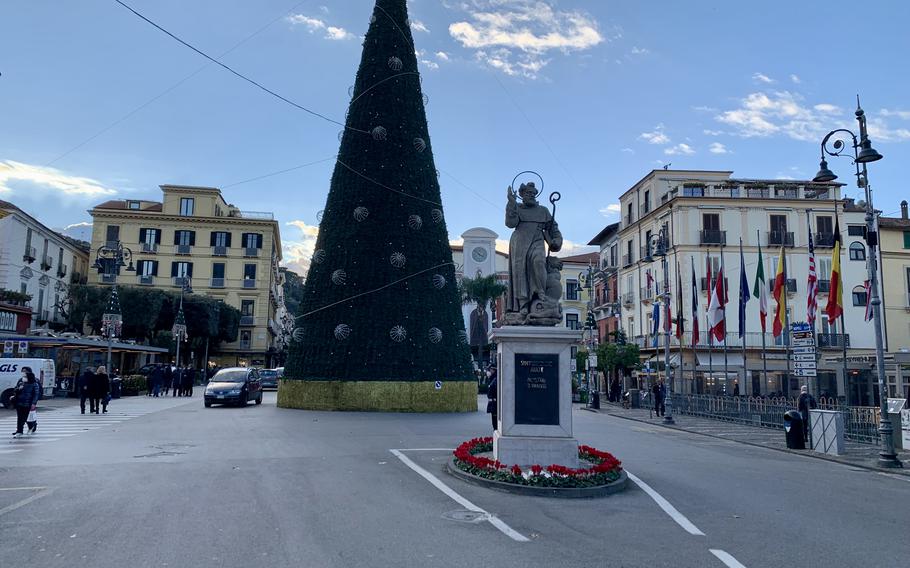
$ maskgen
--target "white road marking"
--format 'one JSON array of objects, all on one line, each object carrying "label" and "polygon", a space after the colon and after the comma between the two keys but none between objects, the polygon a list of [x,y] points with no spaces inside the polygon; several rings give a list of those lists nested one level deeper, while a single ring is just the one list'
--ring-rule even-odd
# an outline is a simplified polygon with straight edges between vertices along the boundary
[{"label": "white road marking", "polygon": [[731,555],[723,550],[715,549],[709,549],[710,552],[719,559],[729,568],[747,568]]},{"label": "white road marking", "polygon": [[0,510],[0,516],[24,506],[30,503],[48,495],[53,492],[54,489],[29,487],[30,488],[7,488],[7,490],[25,490],[38,491],[38,492],[26,498],[1,509]]},{"label": "white road marking", "polygon": [[674,520],[679,525],[690,534],[697,536],[704,536],[704,533],[700,530],[687,518],[683,515],[671,504],[663,497],[642,480],[627,470],[625,470],[629,478],[635,483],[658,504],[658,506]]},{"label": "white road marking", "polygon": [[402,453],[401,450],[393,449],[389,451],[397,457],[406,465],[427,480],[435,487],[468,510],[483,514],[485,520],[489,521],[496,528],[517,542],[529,542],[529,539],[516,531],[502,521],[483,509],[477,506],[453,490],[436,477],[415,463]]}]

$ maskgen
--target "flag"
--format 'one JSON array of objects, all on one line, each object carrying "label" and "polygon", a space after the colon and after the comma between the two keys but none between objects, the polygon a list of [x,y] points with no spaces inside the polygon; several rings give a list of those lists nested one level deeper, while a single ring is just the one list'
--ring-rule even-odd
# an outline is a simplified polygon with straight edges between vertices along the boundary
[{"label": "flag", "polygon": [[742,242],[740,239],[740,249],[741,271],[739,297],[739,337],[744,339],[746,332],[746,305],[750,298],[750,293],[746,271],[743,251],[742,246]]},{"label": "flag", "polygon": [[871,321],[873,318],[872,306],[871,301],[871,282],[868,280],[864,280],[864,287],[866,295],[866,301],[865,310],[864,321]]},{"label": "flag", "polygon": [[664,296],[663,302],[665,306],[664,331],[669,334],[671,330],[672,320],[671,312],[671,308],[669,300],[669,294]]},{"label": "flag", "polygon": [[646,271],[646,280],[647,298],[652,298],[652,286],[654,283],[654,279],[649,268]]},{"label": "flag", "polygon": [[786,311],[787,296],[785,274],[785,250],[782,245],[778,261],[777,272],[775,277],[773,294],[777,303],[777,307],[773,324],[773,337],[779,337],[784,331],[787,316]]},{"label": "flag", "polygon": [[[707,255],[706,260],[707,265],[706,272],[706,287],[708,303],[709,307],[713,288],[711,257]],[[710,346],[713,342],[713,336],[710,327],[710,323],[708,323],[708,328],[706,331],[707,340]],[[708,315],[706,310],[706,316]],[[705,321],[708,321],[707,317]]]},{"label": "flag", "polygon": [[837,219],[835,224],[834,245],[832,256],[832,264],[829,295],[825,311],[827,315],[829,324],[833,324],[843,313],[843,301],[842,297],[843,287],[840,266],[841,237],[839,229],[839,219]]},{"label": "flag", "polygon": [[658,347],[659,341],[660,319],[660,306],[658,302],[654,302],[653,321],[653,328],[652,332],[653,338],[653,345],[655,348]]},{"label": "flag", "polygon": [[758,252],[758,265],[754,285],[753,294],[759,301],[759,309],[762,332],[766,334],[766,318],[768,311],[768,290],[764,272],[762,251],[759,243]]},{"label": "flag", "polygon": [[692,294],[692,347],[696,348],[699,336],[699,318],[698,314],[699,298],[697,280],[694,264],[694,258],[691,258],[692,270],[692,280],[691,284]]},{"label": "flag", "polygon": [[809,231],[808,248],[809,252],[808,265],[807,300],[807,321],[814,330],[817,308],[817,297],[818,289],[814,246],[810,224]]},{"label": "flag", "polygon": [[713,335],[719,342],[724,340],[725,332],[725,305],[724,274],[723,267],[721,267],[716,275],[714,288],[710,296],[710,301],[708,309],[708,317],[709,333]]},{"label": "flag", "polygon": [[677,282],[676,305],[677,312],[676,315],[676,336],[680,341],[684,333],[683,302],[682,297],[682,284],[680,267],[677,260]]}]

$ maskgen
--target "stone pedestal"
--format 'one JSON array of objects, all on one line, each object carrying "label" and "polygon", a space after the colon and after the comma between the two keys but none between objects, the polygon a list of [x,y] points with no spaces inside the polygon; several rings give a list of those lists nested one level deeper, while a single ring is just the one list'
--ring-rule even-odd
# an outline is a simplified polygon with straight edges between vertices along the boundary
[{"label": "stone pedestal", "polygon": [[571,346],[579,344],[583,332],[565,328],[525,326],[506,326],[492,329],[489,339],[498,345],[498,427],[493,437],[494,458],[505,464],[527,466],[537,464],[545,467],[554,464],[578,468],[578,442],[573,436],[570,368]]}]

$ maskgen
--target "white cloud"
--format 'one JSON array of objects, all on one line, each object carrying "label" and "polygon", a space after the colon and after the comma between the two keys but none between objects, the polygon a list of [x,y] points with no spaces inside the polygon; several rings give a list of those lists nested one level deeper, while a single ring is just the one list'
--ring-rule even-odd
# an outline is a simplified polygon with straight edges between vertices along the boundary
[{"label": "white cloud", "polygon": [[315,246],[319,230],[318,226],[312,226],[300,220],[297,220],[285,223],[288,226],[293,226],[300,230],[300,234],[295,238],[283,240],[283,262],[285,266],[303,276],[307,274],[312,256],[315,250]]},{"label": "white cloud", "polygon": [[896,110],[892,110],[884,108],[878,113],[882,116],[887,117],[895,117],[900,118],[906,120],[910,120],[910,111]]},{"label": "white cloud", "polygon": [[693,110],[700,112],[717,112],[718,108],[702,105],[698,106],[692,107]]},{"label": "white cloud", "polygon": [[645,55],[650,53],[650,51],[646,48],[641,48],[634,46],[630,52],[634,55]]},{"label": "white cloud", "polygon": [[91,178],[68,175],[54,168],[27,164],[10,160],[0,161],[0,194],[9,193],[25,193],[36,189],[46,191],[56,192],[66,197],[87,198],[94,198],[117,194],[115,190],[106,186],[101,182]]},{"label": "white cloud", "polygon": [[789,76],[791,81],[795,84],[800,84],[801,82],[801,78],[794,74],[792,74]]},{"label": "white cloud", "polygon": [[660,144],[666,144],[670,142],[670,138],[664,133],[664,126],[662,123],[657,125],[653,131],[641,133],[638,138],[644,140],[651,144],[659,145]]},{"label": "white cloud", "polygon": [[610,204],[605,207],[600,209],[599,212],[605,217],[612,217],[621,213],[621,207],[619,203],[613,203],[615,204]]},{"label": "white cloud", "polygon": [[712,142],[709,147],[709,152],[716,154],[726,154],[730,151],[724,146],[726,145],[716,142]]},{"label": "white cloud", "polygon": [[536,78],[540,70],[549,63],[548,53],[554,51],[566,53],[590,49],[607,40],[599,31],[597,21],[580,10],[567,11],[555,9],[549,2],[541,0],[474,0],[470,4],[464,1],[456,7],[470,14],[472,21],[457,21],[449,26],[449,34],[466,48],[473,49],[478,60],[509,75],[519,75],[529,78]]},{"label": "white cloud", "polygon": [[724,132],[720,130],[704,129],[703,134],[710,136],[717,136],[723,134]]},{"label": "white cloud", "polygon": [[441,61],[448,61],[450,60],[450,56],[446,53],[442,51],[440,51],[435,54],[436,58],[440,60]]},{"label": "white cloud", "polygon": [[553,253],[554,256],[561,257],[571,256],[595,252],[599,252],[599,247],[579,244],[565,239],[564,238],[562,247],[559,252]]},{"label": "white cloud", "polygon": [[625,147],[620,150],[620,151],[626,153],[634,154],[635,153],[633,149],[631,148]]},{"label": "white cloud", "polygon": [[752,79],[755,81],[767,84],[775,83],[775,80],[761,73],[757,72],[752,75]]},{"label": "white cloud", "polygon": [[417,32],[430,33],[430,31],[424,23],[418,20],[411,20],[410,26],[413,31]]},{"label": "white cloud", "polygon": [[286,17],[286,20],[293,25],[302,25],[311,33],[318,31],[325,31],[324,39],[335,40],[343,40],[355,38],[355,36],[343,28],[329,25],[324,21],[320,19],[311,17],[301,14],[296,14]]},{"label": "white cloud", "polygon": [[816,104],[813,108],[818,111],[823,113],[840,114],[842,113],[842,109],[834,105],[826,103],[822,103]]},{"label": "white cloud", "polygon": [[691,155],[695,153],[695,150],[690,146],[684,143],[680,143],[675,146],[665,149],[664,152],[667,155],[679,155],[683,154],[687,155]]}]

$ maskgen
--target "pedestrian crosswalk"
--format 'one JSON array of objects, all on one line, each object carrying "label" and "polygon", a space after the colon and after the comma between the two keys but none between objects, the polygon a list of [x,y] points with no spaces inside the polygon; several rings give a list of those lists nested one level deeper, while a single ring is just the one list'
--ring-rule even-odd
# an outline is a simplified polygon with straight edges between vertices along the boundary
[{"label": "pedestrian crosswalk", "polygon": [[43,412],[39,405],[37,431],[33,434],[24,434],[16,439],[12,435],[16,428],[16,412],[3,412],[0,416],[0,440],[5,439],[9,444],[0,444],[0,456],[20,452],[29,447],[55,442],[83,433],[108,427],[161,410],[160,406],[144,404],[117,409],[113,404],[108,413],[98,414],[82,414],[78,406],[57,409]]}]

